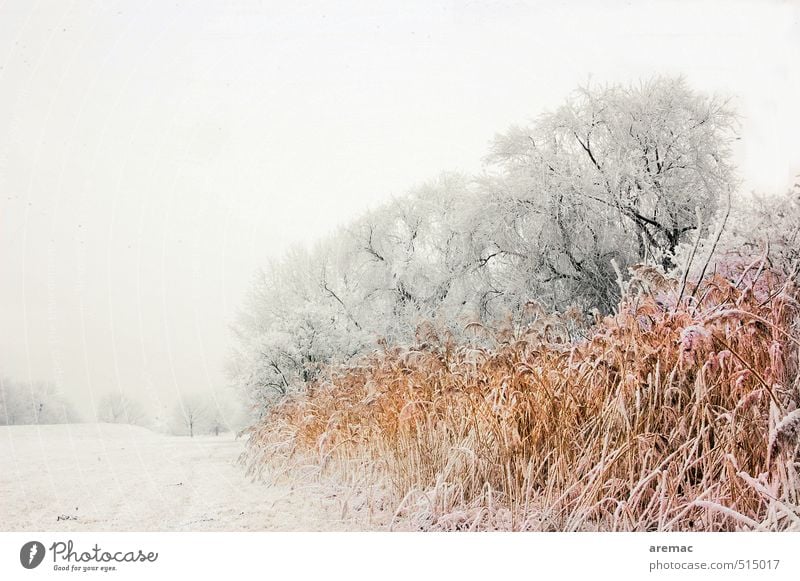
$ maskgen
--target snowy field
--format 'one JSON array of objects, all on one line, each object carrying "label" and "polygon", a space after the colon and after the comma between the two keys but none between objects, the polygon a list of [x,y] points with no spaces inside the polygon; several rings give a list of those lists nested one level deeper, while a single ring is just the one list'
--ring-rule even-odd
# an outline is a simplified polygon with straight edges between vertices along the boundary
[{"label": "snowy field", "polygon": [[224,531],[333,530],[364,529],[350,514],[345,521],[335,495],[319,487],[251,482],[237,461],[245,443],[228,435],[189,438],[161,435],[140,427],[105,424],[74,424],[38,426],[0,426],[0,531]]}]

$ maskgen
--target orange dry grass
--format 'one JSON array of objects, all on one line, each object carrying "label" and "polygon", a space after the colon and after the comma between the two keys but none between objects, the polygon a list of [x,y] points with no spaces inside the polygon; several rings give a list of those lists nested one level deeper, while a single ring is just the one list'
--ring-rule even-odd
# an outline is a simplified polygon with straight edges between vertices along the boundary
[{"label": "orange dry grass", "polygon": [[679,306],[677,285],[668,281],[655,291],[640,276],[639,295],[626,297],[617,314],[598,322],[590,339],[572,344],[557,340],[562,319],[543,316],[522,332],[496,333],[494,347],[459,346],[427,329],[426,344],[413,349],[387,348],[354,366],[332,371],[327,381],[311,386],[307,394],[288,399],[274,409],[251,433],[251,460],[256,468],[284,442],[292,453],[314,456],[320,464],[370,466],[370,479],[386,478],[399,517],[422,529],[601,530],[690,530],[785,529],[798,527],[800,494],[798,442],[798,341],[793,334],[798,314],[797,289],[791,282],[756,291],[713,276],[692,293],[685,291]]}]

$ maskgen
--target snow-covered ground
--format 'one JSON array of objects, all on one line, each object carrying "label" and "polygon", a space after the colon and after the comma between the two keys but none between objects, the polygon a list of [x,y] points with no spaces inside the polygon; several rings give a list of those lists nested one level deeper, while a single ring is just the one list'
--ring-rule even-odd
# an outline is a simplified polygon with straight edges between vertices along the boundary
[{"label": "snow-covered ground", "polygon": [[252,482],[237,461],[245,443],[228,435],[189,438],[160,435],[144,428],[109,424],[74,424],[38,426],[0,426],[0,531],[198,531],[340,530],[374,528],[368,523],[346,513],[336,495],[319,486]]}]

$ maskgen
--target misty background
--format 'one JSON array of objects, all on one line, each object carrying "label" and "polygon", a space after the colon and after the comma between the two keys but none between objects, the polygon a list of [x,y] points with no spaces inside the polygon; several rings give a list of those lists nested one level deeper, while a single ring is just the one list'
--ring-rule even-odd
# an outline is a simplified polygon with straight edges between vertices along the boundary
[{"label": "misty background", "polygon": [[794,2],[750,2],[425,2],[325,3],[213,2],[6,2],[0,5],[0,375],[19,381],[51,382],[71,400],[83,417],[92,416],[102,395],[112,390],[134,395],[155,415],[191,393],[229,399],[225,363],[231,348],[230,327],[258,268],[293,245],[309,243],[359,214],[446,170],[477,172],[493,134],[557,106],[578,84],[632,82],[655,75],[684,75],[693,89],[732,96],[742,121],[735,156],[745,190],[769,193],[787,190],[800,169],[795,163],[800,94],[800,6]]}]

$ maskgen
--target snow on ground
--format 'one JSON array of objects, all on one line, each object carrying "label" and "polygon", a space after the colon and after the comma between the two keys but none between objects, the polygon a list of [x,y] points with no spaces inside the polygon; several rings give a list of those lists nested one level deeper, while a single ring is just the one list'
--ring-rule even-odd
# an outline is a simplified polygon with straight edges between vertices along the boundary
[{"label": "snow on ground", "polygon": [[336,495],[318,486],[252,482],[237,461],[245,443],[229,435],[188,438],[162,435],[140,427],[106,424],[73,424],[37,426],[0,426],[0,531],[181,531],[362,530],[376,526],[345,512]]}]

